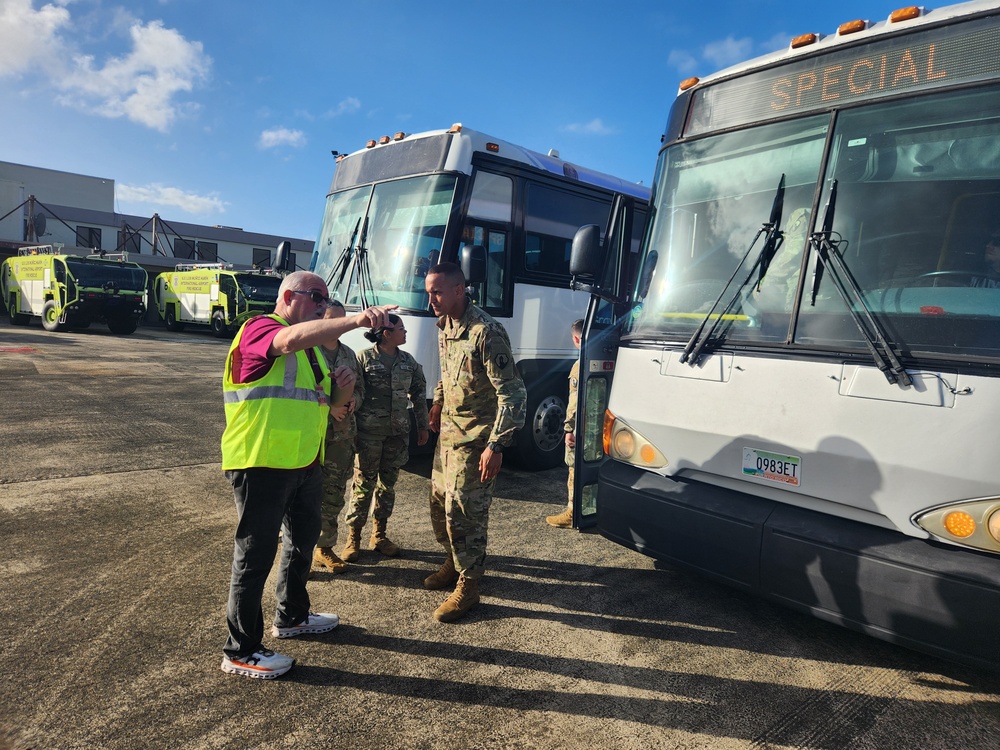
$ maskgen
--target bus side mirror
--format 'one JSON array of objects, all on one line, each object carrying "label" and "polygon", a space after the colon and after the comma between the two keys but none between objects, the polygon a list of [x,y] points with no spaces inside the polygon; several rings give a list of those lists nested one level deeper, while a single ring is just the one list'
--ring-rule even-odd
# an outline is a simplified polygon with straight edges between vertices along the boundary
[{"label": "bus side mirror", "polygon": [[466,284],[471,285],[485,283],[487,275],[486,266],[487,261],[485,247],[478,245],[464,245],[461,250],[461,258],[460,265],[466,279]]},{"label": "bus side mirror", "polygon": [[289,268],[291,258],[291,241],[282,241],[277,246],[273,268],[276,270],[293,270]]},{"label": "bus side mirror", "polygon": [[571,276],[593,279],[597,277],[600,272],[603,261],[603,250],[601,240],[601,229],[599,225],[592,224],[583,226],[576,232],[572,242],[569,268]]},{"label": "bus side mirror", "polygon": [[655,272],[658,259],[658,253],[654,250],[649,253],[643,266],[637,287],[637,298],[644,299],[647,295],[653,276]]}]

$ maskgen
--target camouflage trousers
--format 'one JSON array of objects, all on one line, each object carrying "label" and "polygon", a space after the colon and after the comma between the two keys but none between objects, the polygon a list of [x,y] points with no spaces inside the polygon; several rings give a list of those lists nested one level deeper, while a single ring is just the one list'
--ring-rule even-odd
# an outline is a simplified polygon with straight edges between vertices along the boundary
[{"label": "camouflage trousers", "polygon": [[439,439],[435,448],[431,481],[430,512],[432,527],[437,541],[451,554],[457,571],[466,578],[475,579],[481,578],[485,568],[489,509],[491,504],[495,478],[483,483],[480,478],[479,461],[485,446],[479,445],[443,448]]},{"label": "camouflage trousers", "polygon": [[321,532],[317,543],[317,547],[333,547],[337,544],[338,517],[345,504],[345,495],[347,486],[353,474],[355,451],[353,438],[344,440],[327,441],[325,451],[325,460],[321,468],[323,477],[323,496],[321,504]]},{"label": "camouflage trousers", "polygon": [[392,436],[373,436],[359,433],[357,440],[357,465],[351,497],[345,521],[350,527],[363,528],[367,520],[374,496],[373,518],[383,520],[388,519],[393,511],[395,500],[395,486],[400,468],[408,461],[408,435]]},{"label": "camouflage trousers", "polygon": [[567,489],[568,491],[568,507],[571,511],[573,504],[573,495],[575,480],[575,449],[565,447],[565,454],[564,459],[568,469]]}]

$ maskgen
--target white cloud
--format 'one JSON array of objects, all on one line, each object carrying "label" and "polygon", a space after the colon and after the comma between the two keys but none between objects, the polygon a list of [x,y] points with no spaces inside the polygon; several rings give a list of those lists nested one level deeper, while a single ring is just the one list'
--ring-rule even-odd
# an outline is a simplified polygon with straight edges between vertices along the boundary
[{"label": "white cloud", "polygon": [[293,130],[282,127],[262,131],[258,143],[259,148],[265,149],[285,145],[298,148],[306,145],[307,140],[304,132],[297,130]]},{"label": "white cloud", "polygon": [[775,35],[761,44],[760,48],[763,52],[768,53],[778,51],[787,50],[793,37],[792,34],[782,32]]},{"label": "white cloud", "polygon": [[688,52],[681,50],[673,50],[668,54],[667,63],[673,66],[682,73],[690,73],[696,71],[699,66],[698,60]]},{"label": "white cloud", "polygon": [[132,186],[119,183],[116,187],[116,197],[119,201],[151,205],[155,207],[166,206],[175,207],[187,213],[195,215],[207,215],[219,213],[223,213],[228,204],[215,195],[202,196],[184,191],[178,188],[169,187],[154,183],[146,186]]},{"label": "white cloud", "polygon": [[601,136],[612,135],[618,132],[613,128],[605,125],[600,118],[596,118],[586,123],[573,123],[565,126],[561,129],[566,132],[588,135],[597,135]]},{"label": "white cloud", "polygon": [[337,106],[327,111],[324,116],[328,118],[338,117],[342,115],[355,113],[360,110],[361,106],[360,100],[354,97],[349,97],[339,102]]},{"label": "white cloud", "polygon": [[47,66],[52,58],[60,55],[63,45],[58,36],[59,30],[70,22],[70,14],[66,8],[48,3],[36,11],[31,0],[0,0],[0,76],[18,74],[40,66]]},{"label": "white cloud", "polygon": [[[212,63],[200,42],[188,40],[176,30],[165,28],[160,20],[145,24],[133,20],[128,28],[127,53],[100,62],[92,55],[84,54],[68,34],[79,21],[72,18],[64,0],[34,10],[32,0],[0,0],[0,75],[39,73],[48,85],[60,92],[57,101],[61,104],[110,118],[123,118],[165,133],[186,108],[178,102],[178,94],[191,91],[208,76]],[[113,33],[121,33],[118,23],[110,25]]]},{"label": "white cloud", "polygon": [[724,39],[708,43],[703,49],[702,57],[720,68],[726,67],[748,59],[751,55],[753,48],[753,41],[749,38],[736,39],[731,35]]}]

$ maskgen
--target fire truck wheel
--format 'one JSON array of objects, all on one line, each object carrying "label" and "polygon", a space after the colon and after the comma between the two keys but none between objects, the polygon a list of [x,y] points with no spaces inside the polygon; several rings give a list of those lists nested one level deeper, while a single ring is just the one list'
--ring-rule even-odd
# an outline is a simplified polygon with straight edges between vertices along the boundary
[{"label": "fire truck wheel", "polygon": [[46,331],[55,332],[61,331],[65,329],[64,325],[60,320],[60,316],[57,304],[54,300],[49,300],[44,303],[42,311],[42,326]]},{"label": "fire truck wheel", "polygon": [[166,328],[169,330],[178,332],[184,330],[184,324],[177,321],[175,316],[175,312],[172,306],[167,308],[164,318]]},{"label": "fire truck wheel", "polygon": [[214,335],[221,338],[226,336],[228,332],[224,314],[221,310],[217,310],[212,314],[211,328]]}]

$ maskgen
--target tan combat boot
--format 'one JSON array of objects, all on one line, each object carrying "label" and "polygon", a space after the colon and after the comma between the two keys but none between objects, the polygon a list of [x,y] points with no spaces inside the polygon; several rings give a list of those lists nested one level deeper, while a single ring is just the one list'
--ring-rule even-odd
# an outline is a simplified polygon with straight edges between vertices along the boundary
[{"label": "tan combat boot", "polygon": [[424,579],[424,587],[430,590],[441,590],[452,586],[458,579],[458,574],[455,568],[453,559],[449,551],[444,562],[438,571]]},{"label": "tan combat boot", "polygon": [[573,513],[571,508],[568,508],[559,514],[545,517],[546,522],[551,526],[559,528],[571,528],[573,520]]},{"label": "tan combat boot", "polygon": [[400,552],[400,548],[386,537],[386,520],[373,518],[373,529],[370,541],[371,549],[375,550],[387,556],[392,557],[398,556]]},{"label": "tan combat boot", "polygon": [[348,538],[343,548],[340,553],[340,558],[347,562],[354,562],[358,560],[360,552],[361,542],[361,533],[362,529],[348,526]]},{"label": "tan combat boot", "polygon": [[474,606],[480,602],[478,579],[472,579],[460,576],[455,589],[443,604],[436,609],[433,616],[438,622],[452,622],[461,618]]},{"label": "tan combat boot", "polygon": [[336,555],[331,547],[317,547],[314,552],[313,564],[315,568],[326,568],[333,573],[343,573],[347,571],[348,566],[341,558]]}]

